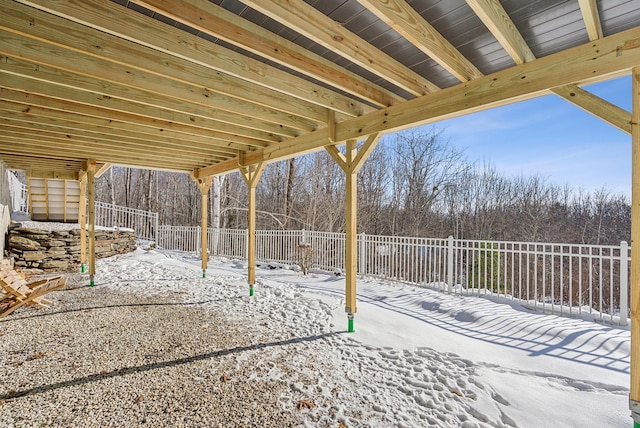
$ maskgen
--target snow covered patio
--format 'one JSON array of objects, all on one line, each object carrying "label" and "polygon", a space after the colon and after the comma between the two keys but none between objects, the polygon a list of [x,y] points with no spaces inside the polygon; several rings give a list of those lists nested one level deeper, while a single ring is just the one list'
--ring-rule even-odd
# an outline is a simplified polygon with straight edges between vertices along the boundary
[{"label": "snow covered patio", "polygon": [[447,427],[552,426],[559,427],[626,426],[629,417],[628,402],[630,335],[628,329],[532,312],[500,298],[453,296],[422,288],[376,280],[358,280],[359,321],[355,334],[344,331],[344,278],[313,272],[306,277],[294,270],[258,268],[254,297],[246,296],[246,262],[211,258],[205,280],[201,276],[200,260],[185,253],[138,250],[134,253],[98,261],[96,288],[85,287],[87,275],[73,274],[66,290],[52,294],[53,306],[47,310],[23,310],[0,322],[2,326],[0,385],[0,426],[69,426],[147,425],[156,426],[440,426]]}]

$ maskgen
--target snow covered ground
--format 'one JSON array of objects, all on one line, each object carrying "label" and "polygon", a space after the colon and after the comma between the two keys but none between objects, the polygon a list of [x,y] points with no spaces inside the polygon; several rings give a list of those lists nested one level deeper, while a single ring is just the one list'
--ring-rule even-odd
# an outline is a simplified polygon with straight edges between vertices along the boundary
[{"label": "snow covered ground", "polygon": [[[306,415],[308,426],[408,426],[621,427],[633,425],[628,408],[630,334],[628,329],[571,318],[564,318],[533,312],[507,300],[495,297],[469,297],[444,294],[433,290],[374,279],[358,279],[358,309],[355,319],[356,333],[346,333],[347,319],[344,310],[344,278],[315,271],[304,277],[297,269],[258,267],[255,297],[249,297],[246,281],[246,262],[211,258],[205,279],[201,278],[200,260],[193,255],[156,250],[139,251],[99,261],[95,283],[143,293],[175,292],[189,302],[199,302],[243,320],[254,318],[256,325],[271,323],[296,338],[324,363],[324,369],[308,374],[306,383],[291,377],[291,389],[310,397],[316,405]],[[290,355],[290,365],[306,371],[303,355]],[[291,407],[296,397],[282,396],[282,408]],[[290,375],[274,367],[272,376],[282,378]],[[279,352],[273,343],[268,352]],[[252,358],[251,352],[236,358]],[[335,406],[336,393],[342,406]]]}]

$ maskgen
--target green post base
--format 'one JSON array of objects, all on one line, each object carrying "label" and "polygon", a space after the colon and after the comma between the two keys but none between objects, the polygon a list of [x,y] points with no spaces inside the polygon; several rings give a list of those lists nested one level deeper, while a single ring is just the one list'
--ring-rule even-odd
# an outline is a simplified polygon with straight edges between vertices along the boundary
[{"label": "green post base", "polygon": [[86,268],[85,264],[82,264],[81,267],[81,273],[85,273],[86,269]]},{"label": "green post base", "polygon": [[253,286],[250,286],[249,295],[250,296],[254,296],[254,290]]},{"label": "green post base", "polygon": [[206,278],[206,272],[203,268],[202,274],[202,278]]},{"label": "green post base", "polygon": [[640,428],[640,423],[634,421],[634,428]]},{"label": "green post base", "polygon": [[354,325],[354,321],[353,317],[349,317],[348,322],[348,332],[351,333],[355,332]]},{"label": "green post base", "polygon": [[92,275],[90,275],[90,287],[94,287],[95,285],[94,280],[94,276]]}]

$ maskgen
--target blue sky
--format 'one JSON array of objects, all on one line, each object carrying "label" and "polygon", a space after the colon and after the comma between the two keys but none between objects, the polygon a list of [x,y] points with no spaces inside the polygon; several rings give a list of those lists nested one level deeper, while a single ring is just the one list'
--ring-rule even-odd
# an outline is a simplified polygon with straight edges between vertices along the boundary
[{"label": "blue sky", "polygon": [[[604,187],[615,192],[622,192],[631,197],[631,137],[614,127],[556,96],[550,95],[437,123],[435,128],[444,130],[444,137],[449,139],[453,144],[463,149],[469,159],[494,165],[498,171],[510,176],[523,175],[539,175],[547,178],[548,182],[591,191]],[[587,90],[631,112],[631,79],[629,76],[583,87]]]}]

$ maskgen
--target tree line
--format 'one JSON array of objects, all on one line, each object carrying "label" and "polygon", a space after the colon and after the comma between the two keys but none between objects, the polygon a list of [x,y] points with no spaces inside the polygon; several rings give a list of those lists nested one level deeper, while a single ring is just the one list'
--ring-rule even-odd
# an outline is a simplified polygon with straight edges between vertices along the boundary
[{"label": "tree line", "polygon": [[[395,235],[425,237],[454,237],[464,239],[479,239],[596,244],[616,244],[630,239],[631,207],[627,196],[604,188],[587,191],[553,183],[543,176],[506,176],[491,165],[474,162],[448,141],[442,131],[432,128],[393,134],[383,138],[358,173],[358,232],[376,235]],[[321,151],[315,153],[267,165],[257,188],[257,227],[263,229],[299,229],[344,232],[344,173],[328,153]],[[97,200],[160,213],[160,224],[183,225],[200,225],[200,192],[188,174],[115,167],[96,180]],[[215,178],[209,197],[209,224],[225,228],[246,228],[247,188],[239,172]]]}]

